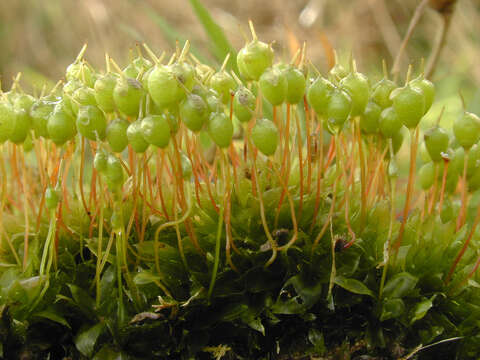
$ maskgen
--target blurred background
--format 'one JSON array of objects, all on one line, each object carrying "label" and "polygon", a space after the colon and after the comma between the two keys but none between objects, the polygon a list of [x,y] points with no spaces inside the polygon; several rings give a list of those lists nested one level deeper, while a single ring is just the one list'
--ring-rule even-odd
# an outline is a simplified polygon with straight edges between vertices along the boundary
[{"label": "blurred background", "polygon": [[[1,0],[0,5],[0,73],[4,90],[9,88],[13,77],[20,70],[23,74],[22,85],[29,88],[42,86],[44,82],[54,82],[63,77],[65,69],[75,58],[83,43],[88,43],[86,58],[97,69],[104,69],[104,53],[108,52],[122,67],[128,63],[129,51],[139,42],[146,42],[157,52],[175,49],[175,40],[190,39],[196,52],[205,60],[215,64],[220,63],[212,51],[212,45],[189,0],[51,0],[45,1],[23,0]],[[274,41],[278,57],[289,58],[294,48],[306,40],[309,58],[322,72],[326,72],[332,61],[332,47],[337,50],[342,61],[346,64],[351,51],[357,60],[360,70],[376,78],[380,77],[382,58],[391,66],[419,0],[201,0],[212,17],[223,29],[227,38],[236,50],[245,43],[245,34],[249,34],[248,19],[253,20],[258,36],[265,41]],[[445,46],[433,78],[438,87],[437,108],[431,112],[434,116],[445,103],[449,105],[446,118],[460,111],[459,90],[471,109],[480,113],[480,0],[457,0]],[[421,57],[428,58],[441,26],[441,13],[429,7],[423,15],[407,47],[401,68],[403,77],[409,61],[418,67]],[[442,4],[450,0],[430,1]]]}]

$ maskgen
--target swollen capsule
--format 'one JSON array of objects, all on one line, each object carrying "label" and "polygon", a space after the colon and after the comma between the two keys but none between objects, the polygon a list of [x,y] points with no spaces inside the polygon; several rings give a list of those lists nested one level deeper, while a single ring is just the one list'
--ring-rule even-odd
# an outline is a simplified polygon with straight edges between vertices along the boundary
[{"label": "swollen capsule", "polygon": [[431,158],[434,162],[438,162],[442,160],[442,153],[446,153],[449,143],[449,137],[447,132],[442,128],[436,126],[426,131],[424,137],[426,147],[429,154]]},{"label": "swollen capsule", "polygon": [[230,75],[225,71],[220,71],[212,76],[209,83],[211,88],[217,92],[220,96],[221,100],[224,104],[229,104],[231,96],[231,92],[236,86],[235,82],[231,75]]},{"label": "swollen capsule", "polygon": [[284,75],[286,79],[287,83],[287,90],[285,99],[287,103],[292,104],[296,104],[300,102],[303,98],[305,93],[306,87],[306,81],[305,76],[300,70],[296,68],[289,64],[284,70]]},{"label": "swollen capsule", "polygon": [[258,80],[266,69],[272,66],[274,54],[273,50],[270,45],[267,44],[256,39],[255,39],[239,50],[237,57],[237,64],[241,75],[248,80]]},{"label": "swollen capsule", "polygon": [[382,135],[388,138],[392,138],[396,133],[398,133],[403,125],[399,118],[397,113],[393,107],[390,107],[383,110],[380,115],[379,121],[379,125],[380,131]]},{"label": "swollen capsule", "polygon": [[393,103],[393,107],[398,115],[398,118],[407,128],[412,129],[416,127],[422,118],[425,112],[425,97],[421,89],[414,87],[408,84],[405,87],[395,89],[391,94],[390,97]]},{"label": "swollen capsule", "polygon": [[16,117],[14,109],[10,104],[5,102],[1,102],[0,105],[0,144],[8,140],[14,130],[15,126],[15,119]]},{"label": "swollen capsule", "polygon": [[110,113],[115,110],[115,104],[113,96],[114,89],[117,83],[117,78],[118,76],[113,73],[107,73],[97,79],[94,86],[95,94],[95,98],[99,107],[105,112]]},{"label": "swollen capsule", "polygon": [[112,151],[118,153],[122,152],[126,148],[128,144],[127,131],[128,125],[129,127],[129,122],[124,119],[117,118],[109,123],[106,129],[106,138],[109,145]]},{"label": "swollen capsule", "polygon": [[367,134],[373,134],[378,132],[379,128],[379,121],[380,115],[382,111],[382,108],[374,102],[370,101],[367,105],[363,114],[360,118],[360,126],[362,130]]},{"label": "swollen capsule", "polygon": [[367,104],[369,99],[370,93],[370,86],[368,80],[366,76],[360,73],[355,70],[355,66],[353,66],[353,70],[345,77],[340,81],[340,87],[346,91],[350,95],[352,103],[351,115],[356,116],[364,113]]},{"label": "swollen capsule", "polygon": [[319,76],[310,86],[307,91],[307,99],[309,103],[318,115],[326,115],[330,94],[334,89],[334,85],[329,81],[323,77]]},{"label": "swollen capsule", "polygon": [[63,109],[62,104],[58,104],[48,119],[47,128],[50,139],[57,145],[62,145],[73,138],[76,135],[77,131],[75,120],[70,114]]},{"label": "swollen capsule", "polygon": [[419,77],[411,81],[410,84],[412,87],[416,87],[422,90],[423,93],[425,98],[425,104],[424,113],[427,113],[433,103],[435,95],[435,88],[434,84],[427,79],[425,79],[423,75],[420,75]]},{"label": "swollen capsule", "polygon": [[210,136],[217,146],[221,148],[225,148],[229,146],[232,140],[234,128],[231,120],[226,114],[222,112],[223,113],[212,113],[208,121],[208,131]]},{"label": "swollen capsule", "polygon": [[273,155],[275,153],[278,143],[278,131],[275,125],[272,121],[265,119],[258,119],[256,123],[252,130],[251,136],[254,144],[264,155],[269,156]]},{"label": "swollen capsule", "polygon": [[88,106],[84,106],[79,109],[76,121],[77,130],[81,135],[90,140],[95,141],[98,139],[100,140],[104,140],[106,135],[106,119],[104,114],[98,107],[89,105]]},{"label": "swollen capsule", "polygon": [[122,77],[118,79],[113,92],[113,99],[115,104],[119,111],[126,115],[130,116],[134,116],[138,115],[140,106],[144,93],[143,88],[140,82],[132,78],[128,78]]},{"label": "swollen capsule", "polygon": [[275,106],[282,104],[285,100],[287,92],[287,82],[286,78],[284,74],[281,70],[276,67],[266,69],[259,79],[259,84],[262,94],[268,102]]},{"label": "swollen capsule", "polygon": [[255,111],[256,103],[256,99],[252,92],[245,87],[241,85],[237,90],[234,95],[233,108],[235,115],[239,121],[245,123],[251,120]]},{"label": "swollen capsule", "polygon": [[172,67],[159,64],[157,64],[150,73],[148,77],[148,90],[152,99],[159,107],[163,108],[168,107],[176,103],[182,99],[184,94],[184,90],[181,86],[174,73]]},{"label": "swollen capsule", "polygon": [[476,115],[472,113],[465,112],[462,116],[455,121],[453,125],[453,131],[456,139],[459,144],[465,149],[470,149],[480,138],[480,118]]},{"label": "swollen capsule", "polygon": [[152,115],[144,118],[141,122],[141,130],[143,137],[148,143],[156,146],[160,148],[164,148],[168,146],[170,138],[170,134],[171,130],[167,119],[165,115]]},{"label": "swollen capsule", "polygon": [[351,113],[352,105],[351,97],[345,92],[337,88],[331,92],[328,101],[326,110],[326,114],[329,128],[331,128],[335,131],[341,130],[344,124],[349,117]]},{"label": "swollen capsule", "polygon": [[181,104],[180,102],[179,113],[182,120],[185,124],[191,131],[196,132],[200,131],[204,124],[208,118],[207,104],[205,102],[200,96],[194,94],[190,94]]},{"label": "swollen capsule", "polygon": [[143,153],[149,148],[149,143],[145,139],[142,132],[141,125],[141,120],[136,120],[129,125],[127,129],[127,135],[128,141],[132,148],[136,153]]}]

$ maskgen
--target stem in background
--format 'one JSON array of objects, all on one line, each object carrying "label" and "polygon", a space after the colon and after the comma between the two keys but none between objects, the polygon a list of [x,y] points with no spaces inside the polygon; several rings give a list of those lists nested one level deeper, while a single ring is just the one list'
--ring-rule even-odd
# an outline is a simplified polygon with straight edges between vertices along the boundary
[{"label": "stem in background", "polygon": [[[389,262],[390,258],[391,244],[393,230],[393,226],[395,221],[395,206],[396,184],[396,176],[392,177],[389,176],[389,181],[391,189],[390,194],[390,211],[389,228],[388,232],[387,239],[384,245],[384,257],[383,266],[384,264],[379,290],[379,299],[381,299],[388,269]],[[393,146],[393,141],[390,137],[388,140],[389,142],[388,146],[390,153],[390,162],[395,156]]]},{"label": "stem in background", "polygon": [[[300,218],[302,213],[303,204],[304,190],[303,165],[303,154],[302,152],[303,150],[301,134],[301,128],[298,115],[295,111],[295,117],[297,129],[297,136],[299,164],[299,168],[300,188],[299,209],[299,213],[298,217]],[[288,176],[287,178],[287,184],[288,182]]]},{"label": "stem in background", "polygon": [[85,198],[83,186],[84,167],[85,159],[85,140],[82,136],[81,139],[81,155],[80,166],[79,183],[81,199],[84,208],[89,218],[91,219],[91,216],[90,211],[87,205]]},{"label": "stem in background", "polygon": [[428,214],[430,215],[434,209],[436,202],[437,197],[438,181],[438,176],[439,168],[438,163],[435,163],[434,166],[434,184],[432,189],[432,193],[429,206],[428,209]]},{"label": "stem in background", "polygon": [[450,12],[442,13],[442,25],[439,34],[438,39],[435,44],[429,59],[426,70],[425,75],[426,78],[429,79],[433,76],[441,53],[445,45],[448,32],[450,28],[452,13]]},{"label": "stem in background", "polygon": [[[310,193],[312,178],[312,168],[311,145],[311,116],[306,95],[304,95],[303,100],[305,112],[306,131],[307,151],[307,188],[306,193]],[[323,128],[320,128],[320,131],[323,131]]]},{"label": "stem in background", "polygon": [[[231,226],[231,200],[232,188],[231,184],[230,171],[228,167],[228,163],[225,155],[221,149],[221,154],[224,165],[223,166],[225,174],[225,189],[223,203],[224,201],[225,213],[225,220],[226,242],[225,248],[226,252],[226,261],[235,272],[240,273],[236,267],[233,263],[231,257],[231,246],[236,250],[233,241]],[[235,166],[232,161],[233,169]]]},{"label": "stem in background", "polygon": [[28,199],[27,181],[26,176],[26,170],[24,154],[22,154],[21,158],[22,168],[23,184],[24,210],[23,208],[24,214],[25,227],[24,234],[24,253],[23,270],[25,271],[27,263],[28,252],[29,246],[29,222]]},{"label": "stem in background", "polygon": [[10,239],[3,229],[3,213],[6,202],[7,194],[7,175],[4,162],[3,151],[3,147],[0,143],[0,173],[1,179],[3,179],[1,187],[0,208],[0,251],[3,247],[2,244],[2,234],[4,235],[6,240],[13,255],[19,267],[22,263]]},{"label": "stem in background", "polygon": [[467,198],[467,173],[468,165],[469,149],[465,149],[464,162],[462,179],[461,200],[461,206],[459,214],[457,220],[456,231],[458,231],[464,224],[466,208]]},{"label": "stem in background", "polygon": [[354,121],[354,125],[356,130],[356,137],[358,141],[358,150],[360,166],[360,171],[361,173],[360,177],[361,185],[361,202],[360,223],[360,229],[363,229],[365,224],[366,218],[367,195],[366,188],[366,173],[365,156],[364,156],[362,140],[360,128],[360,118],[356,117]]},{"label": "stem in background", "polygon": [[294,244],[298,237],[298,227],[296,217],[294,204],[293,199],[288,189],[288,184],[286,184],[275,164],[275,163],[272,162],[272,168],[273,168],[278,179],[279,179],[282,186],[287,195],[287,198],[289,202],[292,221],[294,229],[294,234],[287,244],[278,247],[277,250],[279,251],[286,250]]},{"label": "stem in background", "polygon": [[103,189],[100,176],[98,179],[100,190],[99,201],[98,206],[100,210],[99,218],[98,241],[97,252],[96,275],[96,305],[98,309],[100,305],[101,293],[100,279],[101,281],[101,271],[100,269],[102,257],[103,241],[103,220],[104,210]]},{"label": "stem in background", "polygon": [[162,180],[163,176],[162,174],[162,170],[164,166],[164,155],[162,154],[160,149],[158,149],[156,159],[156,171],[158,194],[160,201],[163,213],[167,221],[170,221],[167,209],[164,201],[162,187]]},{"label": "stem in background", "polygon": [[477,208],[477,213],[473,224],[468,236],[463,246],[453,263],[446,278],[445,283],[448,285],[458,264],[466,251],[471,240],[480,221],[480,207]]},{"label": "stem in background", "polygon": [[418,5],[412,17],[408,28],[399,50],[395,58],[393,66],[391,71],[394,77],[394,81],[398,81],[398,75],[400,71],[400,64],[403,54],[408,43],[412,35],[415,28],[424,12],[426,7],[428,4],[429,0],[422,0]]},{"label": "stem in background", "polygon": [[395,256],[398,252],[401,245],[404,233],[408,215],[410,208],[410,202],[413,191],[414,179],[415,179],[416,157],[417,147],[418,143],[419,131],[418,125],[415,129],[410,129],[411,148],[410,151],[410,167],[408,180],[406,197],[402,221],[397,239],[394,245]]},{"label": "stem in background", "polygon": [[[187,181],[186,188],[187,196],[188,200],[186,212],[184,214],[180,219],[172,221],[167,222],[160,225],[155,232],[154,239],[154,247],[155,263],[156,269],[158,274],[163,277],[160,266],[160,261],[158,252],[159,246],[159,235],[161,231],[169,227],[174,226],[183,222],[189,217],[192,209],[191,192],[190,185]],[[174,193],[174,197],[177,197],[176,193]],[[181,254],[182,257],[185,256]]]},{"label": "stem in background", "polygon": [[[347,173],[347,164],[343,164],[343,160],[342,155],[340,144],[340,135],[335,133],[336,152],[337,156],[336,157],[336,163],[337,171],[342,168],[342,171],[345,183],[344,195],[345,207],[345,220],[347,227],[349,233],[352,239],[343,247],[348,248],[353,245],[356,239],[356,235],[352,228],[350,223],[349,212],[350,201],[349,200],[350,195],[349,192],[349,187]],[[354,159],[352,156],[352,163]]]},{"label": "stem in background", "polygon": [[311,233],[315,224],[317,220],[318,212],[320,204],[320,198],[322,189],[323,167],[323,132],[322,117],[318,117],[318,123],[319,123],[317,128],[320,135],[319,145],[320,151],[319,157],[317,159],[317,178],[315,204],[312,220],[309,231]]},{"label": "stem in background", "polygon": [[446,183],[447,176],[449,163],[449,159],[445,158],[444,159],[444,166],[442,180],[441,190],[440,194],[439,209],[439,213],[443,212],[442,211],[443,206],[444,198]]},{"label": "stem in background", "polygon": [[272,250],[272,255],[265,265],[265,268],[272,264],[275,260],[277,256],[278,248],[277,250],[277,245],[272,236],[267,223],[265,215],[265,211],[263,199],[263,192],[259,184],[258,178],[258,174],[256,164],[256,160],[252,152],[253,174],[255,183],[255,187],[258,194],[259,203],[260,207],[260,212],[262,225],[266,236]]},{"label": "stem in background", "polygon": [[[331,223],[333,214],[335,207],[337,194],[337,190],[338,184],[342,176],[341,172],[338,166],[336,168],[336,177],[333,185],[331,205],[328,215],[327,220],[319,233],[315,239],[312,248],[312,255],[315,248],[318,244],[320,240],[323,236],[329,224]],[[338,159],[338,154],[337,152],[339,148],[338,139],[338,134],[334,138],[336,156]]]},{"label": "stem in background", "polygon": [[[215,246],[215,251],[214,264],[207,297],[209,302],[210,301],[217,275],[220,257],[220,249],[224,216],[227,194],[228,190],[225,188],[220,190],[225,194],[222,201],[220,205],[220,209],[218,221],[216,237]],[[221,158],[220,164],[222,176],[225,184],[226,182],[226,163],[225,156],[221,148],[219,151]]]}]

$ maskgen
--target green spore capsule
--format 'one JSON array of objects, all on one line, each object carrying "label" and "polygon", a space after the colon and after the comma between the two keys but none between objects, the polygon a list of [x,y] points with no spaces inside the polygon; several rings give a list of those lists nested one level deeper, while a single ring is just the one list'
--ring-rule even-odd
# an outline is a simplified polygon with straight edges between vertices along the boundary
[{"label": "green spore capsule", "polygon": [[480,189],[480,167],[477,167],[471,176],[468,178],[467,183],[468,187],[468,191],[472,193]]},{"label": "green spore capsule", "polygon": [[171,131],[169,123],[167,119],[166,115],[152,115],[144,118],[141,122],[141,130],[143,137],[145,141],[160,148],[166,148],[169,143]]},{"label": "green spore capsule", "polygon": [[48,138],[49,136],[47,128],[48,119],[54,108],[55,102],[47,100],[41,99],[33,103],[30,114],[32,118],[32,125],[36,138],[41,137]]},{"label": "green spore capsule", "polygon": [[345,122],[349,117],[351,113],[352,106],[352,102],[350,97],[347,93],[340,89],[336,88],[335,90],[331,92],[327,105],[326,114],[328,122],[328,128],[334,132],[341,131]]},{"label": "green spore capsule", "polygon": [[266,69],[272,66],[274,55],[273,49],[267,44],[256,39],[255,39],[246,45],[238,52],[237,59],[237,64],[241,75],[248,80],[259,80],[260,77]]},{"label": "green spore capsule", "polygon": [[391,93],[397,88],[397,85],[392,81],[386,78],[383,78],[373,86],[371,97],[373,101],[377,104],[383,109],[387,108],[392,106],[393,102],[390,98]]},{"label": "green spore capsule", "polygon": [[363,132],[367,134],[374,134],[378,132],[379,128],[379,121],[380,115],[382,111],[382,108],[374,102],[370,101],[367,105],[363,114],[360,118],[360,126]]},{"label": "green spore capsule", "polygon": [[112,113],[115,109],[115,104],[113,96],[114,89],[117,83],[118,74],[111,73],[107,73],[97,79],[94,86],[95,94],[95,98],[99,107],[106,113]]},{"label": "green spore capsule", "polygon": [[177,62],[172,65],[172,71],[174,76],[181,87],[178,95],[182,100],[185,96],[185,88],[190,93],[195,83],[195,70],[189,63],[181,61],[183,62]]},{"label": "green spore capsule", "polygon": [[168,107],[180,101],[184,95],[184,90],[181,86],[170,66],[158,64],[153,69],[148,77],[148,90],[152,99],[159,107],[163,108]]},{"label": "green spore capsule", "polygon": [[473,145],[479,141],[480,137],[480,118],[476,115],[469,112],[465,112],[462,116],[455,121],[453,125],[453,130],[455,138],[460,145],[466,150],[470,149]]},{"label": "green spore capsule", "polygon": [[274,123],[267,119],[258,119],[256,123],[252,130],[251,135],[252,140],[254,144],[264,155],[269,156],[273,155],[275,153],[278,143],[278,131]]},{"label": "green spore capsule", "polygon": [[111,190],[116,190],[123,185],[124,178],[123,173],[123,169],[120,160],[114,156],[110,154],[107,161],[107,167],[105,173],[107,184]]},{"label": "green spore capsule", "polygon": [[351,116],[355,116],[363,114],[370,97],[370,86],[368,80],[366,76],[360,73],[355,70],[355,66],[353,64],[353,70],[345,77],[340,81],[340,87],[350,95],[352,101],[352,105]]},{"label": "green spore capsule", "polygon": [[83,62],[78,62],[69,65],[66,70],[66,77],[67,81],[79,80],[83,82],[86,86],[90,87],[94,87],[95,78],[90,67]]},{"label": "green spore capsule", "polygon": [[190,94],[184,101],[182,101],[179,107],[179,114],[183,122],[191,131],[196,132],[200,131],[208,118],[208,112],[207,105],[203,99],[199,96],[194,94]]},{"label": "green spore capsule", "polygon": [[127,129],[127,135],[128,141],[132,148],[136,153],[143,153],[149,148],[149,143],[144,139],[141,127],[142,120],[136,120],[129,125]]},{"label": "green spore capsule", "polygon": [[424,114],[426,114],[431,107],[433,103],[435,96],[435,88],[434,84],[430,81],[426,79],[425,79],[423,75],[420,75],[420,76],[410,82],[410,86],[415,87],[421,89],[424,95],[425,99],[425,103]]},{"label": "green spore capsule", "polygon": [[327,107],[329,102],[329,98],[331,94],[334,89],[334,85],[329,81],[323,77],[319,76],[310,86],[307,91],[307,99],[309,103],[318,115],[322,116],[327,114]]},{"label": "green spore capsule", "polygon": [[[477,171],[480,167],[480,146],[477,142],[477,144],[473,145],[469,151],[467,165],[467,178],[469,178],[473,176]],[[462,163],[461,170],[463,173],[463,165]]]},{"label": "green spore capsule", "polygon": [[393,106],[398,116],[398,118],[408,129],[415,129],[425,113],[425,97],[421,89],[414,87],[408,84],[406,86],[396,89],[391,93],[390,98],[393,102]]},{"label": "green spore capsule", "polygon": [[436,126],[426,131],[424,137],[426,147],[431,159],[435,162],[439,162],[443,159],[442,157],[442,153],[446,153],[448,149],[449,141],[449,137],[447,132],[442,128]]},{"label": "green spore capsule", "polygon": [[330,69],[329,74],[330,77],[332,81],[338,82],[339,81],[348,75],[348,72],[338,61],[336,54],[335,55],[335,65]]},{"label": "green spore capsule", "polygon": [[403,125],[399,118],[397,113],[393,107],[390,107],[383,110],[380,115],[379,121],[379,125],[380,131],[382,135],[388,138],[393,138],[394,135],[399,132]]},{"label": "green spore capsule", "polygon": [[276,67],[266,69],[259,79],[259,84],[262,94],[268,102],[275,106],[281,105],[285,100],[287,92],[287,81],[284,72],[280,70]]},{"label": "green spore capsule", "polygon": [[240,122],[245,123],[249,122],[252,118],[254,114],[256,106],[256,99],[252,92],[244,86],[240,86],[235,93],[233,103],[233,110],[235,115]]},{"label": "green spore capsule", "polygon": [[101,151],[97,151],[95,155],[93,165],[94,163],[94,168],[100,173],[106,173],[108,166],[108,157],[107,153],[103,150],[99,150]]},{"label": "green spore capsule", "polygon": [[13,104],[14,108],[17,109],[21,109],[23,110],[29,114],[32,107],[35,102],[35,98],[33,96],[26,94],[19,94],[16,98]]},{"label": "green spore capsule", "polygon": [[72,100],[75,100],[71,102],[73,113],[77,114],[80,106],[88,106],[86,105],[96,106],[97,102],[95,96],[95,91],[91,88],[84,86],[82,86],[75,90],[72,96]]},{"label": "green spore capsule", "polygon": [[297,68],[289,64],[284,70],[284,75],[286,79],[287,83],[287,90],[285,99],[287,103],[292,104],[297,104],[302,101],[305,94],[306,88],[306,82],[305,75]]},{"label": "green spore capsule", "polygon": [[434,182],[435,178],[435,166],[433,162],[429,162],[421,166],[418,172],[418,181],[419,183],[421,188],[425,191],[429,189],[430,189]]},{"label": "green spore capsule", "polygon": [[127,78],[131,78],[136,79],[139,74],[141,69],[136,66],[135,64],[131,63],[124,68],[122,72]]},{"label": "green spore capsule", "polygon": [[15,110],[15,123],[14,128],[9,138],[14,144],[20,144],[24,142],[27,137],[32,125],[32,120],[28,112],[20,107]]},{"label": "green spore capsule", "polygon": [[106,134],[106,125],[107,127],[106,119],[104,114],[98,107],[89,105],[87,106],[83,106],[79,109],[76,121],[77,130],[81,135],[90,140],[95,141],[98,139],[104,141]]},{"label": "green spore capsule", "polygon": [[63,110],[62,106],[57,105],[48,120],[47,127],[50,139],[57,145],[61,146],[71,139],[76,135],[77,131],[76,127],[75,120],[70,114]]},{"label": "green spore capsule", "polygon": [[212,113],[213,112],[218,112],[222,111],[223,107],[223,104],[218,94],[215,90],[211,89],[210,89],[206,95],[205,100],[207,107],[208,112]]},{"label": "green spore capsule", "polygon": [[118,118],[109,123],[106,129],[106,138],[111,150],[116,153],[120,153],[127,147],[128,143],[127,133],[127,129],[130,123],[124,119]]},{"label": "green spore capsule", "polygon": [[229,146],[232,140],[234,129],[232,122],[226,114],[222,112],[223,113],[213,113],[211,114],[207,124],[208,126],[208,132],[210,136],[216,145],[221,148],[225,148]]},{"label": "green spore capsule", "polygon": [[115,105],[118,110],[124,114],[128,116],[137,116],[139,112],[140,105],[144,94],[143,88],[140,82],[132,78],[128,78],[122,77],[118,79],[113,92],[113,97]]},{"label": "green spore capsule", "polygon": [[6,102],[0,102],[0,144],[8,140],[12,134],[15,128],[16,116],[14,108],[12,105]]},{"label": "green spore capsule", "polygon": [[53,188],[49,186],[46,190],[45,195],[45,204],[47,208],[47,209],[52,210],[56,209],[57,205],[59,204],[61,195],[59,189]]},{"label": "green spore capsule", "polygon": [[231,93],[236,87],[236,83],[232,76],[225,71],[221,71],[214,74],[211,78],[209,83],[211,88],[217,92],[220,96],[221,100],[223,104],[228,104],[231,100]]}]

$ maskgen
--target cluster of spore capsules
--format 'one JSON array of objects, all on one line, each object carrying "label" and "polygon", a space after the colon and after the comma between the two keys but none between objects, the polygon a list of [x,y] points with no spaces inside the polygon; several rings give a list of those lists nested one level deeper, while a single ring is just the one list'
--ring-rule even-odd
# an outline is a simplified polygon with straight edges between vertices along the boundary
[{"label": "cluster of spore capsules", "polygon": [[[118,200],[126,190],[125,183],[128,177],[135,178],[137,174],[132,167],[137,158],[137,168],[143,168],[144,178],[136,178],[134,185],[152,212],[170,220],[175,212],[160,206],[156,194],[148,191],[153,182],[171,184],[182,193],[183,187],[195,182],[197,197],[206,192],[224,219],[228,232],[229,202],[233,192],[240,198],[246,181],[260,204],[261,221],[273,253],[287,248],[296,241],[303,203],[308,197],[316,203],[314,216],[301,223],[306,232],[310,231],[316,245],[339,210],[343,208],[350,235],[346,247],[352,245],[363,227],[350,224],[352,216],[359,213],[364,223],[371,199],[384,196],[394,197],[398,170],[395,158],[408,128],[410,135],[410,167],[401,227],[396,237],[392,237],[388,252],[399,249],[414,194],[419,124],[432,105],[435,94],[434,85],[421,74],[411,79],[411,66],[403,86],[389,79],[386,70],[384,78],[374,83],[357,70],[354,59],[344,68],[338,61],[324,77],[305,59],[305,49],[300,49],[290,62],[274,62],[274,52],[271,45],[258,40],[252,27],[253,39],[239,51],[236,60],[238,74],[227,70],[228,56],[219,70],[198,61],[189,51],[188,43],[168,58],[157,55],[146,46],[147,60],[138,46],[138,53],[123,70],[107,55],[105,72],[97,72],[84,59],[85,47],[66,71],[65,79],[48,94],[42,93],[38,98],[24,93],[16,81],[11,91],[0,93],[0,142],[6,150],[8,141],[26,153],[35,148],[36,155],[50,174],[45,174],[39,191],[49,210],[59,210],[62,197],[69,193],[60,191],[62,173],[58,164],[86,144],[92,149],[94,169]],[[423,217],[438,212],[443,222],[457,221],[457,230],[465,224],[468,194],[480,187],[480,118],[465,111],[453,122],[453,137],[437,124],[424,133],[424,144],[420,150],[424,163],[417,175],[424,199]],[[266,181],[283,189],[278,209],[287,196],[293,222],[290,241],[283,248],[272,235],[275,227],[265,216],[261,189],[267,188]],[[327,193],[332,199],[326,223],[320,222],[318,214],[319,204]],[[216,156],[209,159],[201,145],[208,134]],[[150,166],[158,154],[161,160],[156,178],[151,179]],[[183,212],[179,217],[189,210],[185,196],[180,194],[177,200]],[[263,162],[262,171],[272,171],[273,176],[262,177],[255,164],[260,158]],[[359,209],[350,209],[353,197],[361,198]],[[194,228],[186,223],[187,233],[195,243]],[[344,201],[335,201],[339,187],[343,187]],[[322,181],[333,172],[333,180],[324,185]],[[60,156],[45,156],[48,151],[62,152]],[[396,219],[395,204],[392,200],[392,222]],[[215,185],[233,178],[233,185]],[[290,180],[293,172],[300,172],[295,180]],[[112,222],[119,220],[114,210]],[[58,165],[46,166],[55,159]],[[124,226],[121,220],[113,228]]]}]

